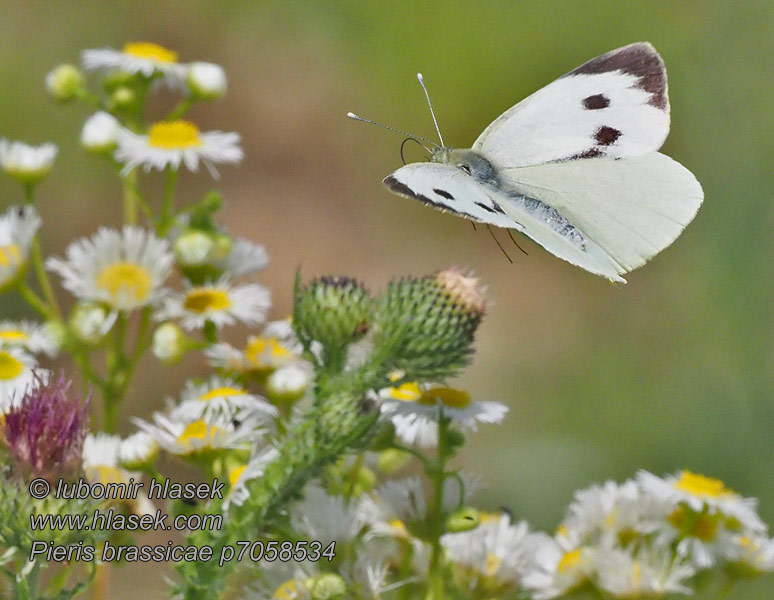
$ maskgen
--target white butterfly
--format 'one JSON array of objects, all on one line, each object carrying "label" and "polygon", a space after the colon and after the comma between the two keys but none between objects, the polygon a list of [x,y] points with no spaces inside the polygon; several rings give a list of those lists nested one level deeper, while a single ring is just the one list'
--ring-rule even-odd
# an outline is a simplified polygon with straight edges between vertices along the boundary
[{"label": "white butterfly", "polygon": [[[506,111],[485,129],[470,149],[455,149],[440,145],[433,144],[431,162],[407,164],[382,180],[393,193],[419,200],[434,207],[479,222],[522,232],[559,258],[614,281],[625,282],[621,275],[638,267],[672,243],[693,218],[703,200],[703,190],[693,174],[671,158],[657,152],[668,134],[670,121],[665,65],[650,43],[634,43],[599,56],[554,81]],[[368,121],[350,113],[351,118]]]}]

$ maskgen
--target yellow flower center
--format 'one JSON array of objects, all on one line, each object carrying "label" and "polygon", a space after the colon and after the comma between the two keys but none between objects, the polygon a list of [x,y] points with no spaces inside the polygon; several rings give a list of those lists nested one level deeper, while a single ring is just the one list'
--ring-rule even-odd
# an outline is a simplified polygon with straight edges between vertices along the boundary
[{"label": "yellow flower center", "polygon": [[23,342],[29,340],[29,335],[23,331],[17,330],[7,330],[3,331],[0,331],[0,342],[6,341],[7,342]]},{"label": "yellow flower center", "polygon": [[488,577],[493,577],[497,572],[502,563],[502,559],[494,553],[488,553],[486,557],[485,570],[485,575]]},{"label": "yellow flower center", "polygon": [[148,270],[134,263],[128,262],[119,262],[111,265],[100,272],[96,280],[97,288],[109,293],[113,301],[124,300],[128,297],[135,302],[144,302],[150,294],[152,286],[152,278]]},{"label": "yellow flower center", "polygon": [[218,387],[198,397],[198,400],[203,401],[207,401],[218,398],[247,395],[246,391],[240,388],[228,387]]},{"label": "yellow flower center", "polygon": [[148,139],[148,144],[153,147],[168,149],[180,149],[194,147],[200,147],[202,144],[199,134],[198,128],[190,122],[183,120],[178,120],[174,121],[155,123],[150,127]]},{"label": "yellow flower center", "polygon": [[295,600],[300,597],[300,590],[296,580],[288,580],[280,585],[275,591],[272,597],[275,600]]},{"label": "yellow flower center", "polygon": [[111,466],[100,465],[92,467],[88,470],[87,475],[88,479],[93,482],[105,485],[111,483],[120,483],[124,481],[124,475],[120,468]]},{"label": "yellow flower center", "polygon": [[162,63],[175,63],[178,59],[178,54],[159,45],[154,43],[144,42],[129,42],[124,45],[123,52],[137,58],[147,59]]},{"label": "yellow flower center", "polygon": [[12,265],[15,266],[19,265],[22,261],[22,254],[18,245],[14,244],[4,246],[0,246],[0,266],[7,267]]},{"label": "yellow flower center", "polygon": [[564,554],[558,564],[557,569],[561,574],[566,574],[575,569],[580,565],[582,556],[582,548],[578,548]]},{"label": "yellow flower center", "polygon": [[419,401],[423,404],[430,405],[435,405],[439,400],[446,408],[461,409],[466,408],[471,402],[471,398],[470,394],[464,391],[446,387],[435,387],[423,392]]},{"label": "yellow flower center", "polygon": [[195,288],[188,292],[184,302],[184,309],[201,314],[226,310],[231,307],[231,301],[226,291],[214,288]]},{"label": "yellow flower center", "polygon": [[393,387],[389,388],[390,398],[395,400],[404,401],[418,401],[422,397],[422,393],[417,382],[407,382],[398,387]]},{"label": "yellow flower center", "polygon": [[230,487],[233,488],[246,469],[246,465],[241,465],[243,466],[236,467],[228,470],[228,476]]},{"label": "yellow flower center", "polygon": [[403,521],[399,519],[390,519],[387,524],[394,530],[393,533],[396,537],[403,539],[409,539],[410,535],[407,528]]},{"label": "yellow flower center", "polygon": [[293,353],[287,348],[281,344],[277,338],[273,337],[268,338],[258,337],[251,337],[245,349],[245,355],[248,361],[257,369],[277,367],[277,365],[294,359]]},{"label": "yellow flower center", "polygon": [[480,514],[480,520],[481,524],[490,523],[495,523],[499,522],[502,517],[502,513],[494,512],[482,511]]},{"label": "yellow flower center", "polygon": [[21,374],[24,368],[24,364],[9,353],[0,351],[0,381],[13,380]]},{"label": "yellow flower center", "polygon": [[567,537],[569,531],[566,525],[565,524],[561,524],[557,527],[556,531],[556,535],[562,537]]},{"label": "yellow flower center", "polygon": [[180,435],[177,439],[177,442],[182,445],[191,447],[193,441],[205,442],[205,447],[211,447],[214,441],[221,434],[225,432],[222,429],[215,426],[208,426],[202,418],[189,424]]},{"label": "yellow flower center", "polygon": [[681,506],[670,514],[667,519],[670,524],[684,534],[708,542],[712,541],[715,537],[718,527],[718,520],[705,513],[696,513]]},{"label": "yellow flower center", "polygon": [[707,477],[685,470],[681,472],[680,479],[673,484],[676,489],[689,493],[696,496],[713,497],[721,497],[733,494],[733,492],[727,488],[723,482],[719,480]]}]

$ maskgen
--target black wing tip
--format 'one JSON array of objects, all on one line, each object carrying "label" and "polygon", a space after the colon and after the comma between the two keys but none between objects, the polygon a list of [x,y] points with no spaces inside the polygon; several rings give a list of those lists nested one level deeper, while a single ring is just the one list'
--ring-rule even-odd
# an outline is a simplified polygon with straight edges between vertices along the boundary
[{"label": "black wing tip", "polygon": [[586,74],[597,74],[619,70],[640,78],[637,86],[651,94],[649,104],[664,111],[669,111],[666,68],[663,59],[650,42],[636,42],[608,52],[590,60],[568,73],[567,76]]}]

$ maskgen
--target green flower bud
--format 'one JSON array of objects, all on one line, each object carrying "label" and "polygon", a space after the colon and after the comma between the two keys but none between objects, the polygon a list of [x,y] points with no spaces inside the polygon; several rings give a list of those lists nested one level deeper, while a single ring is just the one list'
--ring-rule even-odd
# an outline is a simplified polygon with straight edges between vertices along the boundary
[{"label": "green flower bud", "polygon": [[211,255],[211,260],[216,261],[221,260],[228,256],[232,249],[234,241],[230,235],[218,232],[212,234],[213,247]]},{"label": "green flower bud", "polygon": [[62,64],[57,67],[47,74],[45,81],[46,88],[51,97],[56,101],[64,103],[76,98],[80,92],[84,87],[84,78],[83,74],[79,68],[70,64]]},{"label": "green flower bud", "polygon": [[80,340],[93,344],[99,342],[106,333],[110,330],[116,319],[116,314],[108,311],[104,306],[94,303],[79,303],[74,308],[69,319],[72,330]]},{"label": "green flower bud", "polygon": [[450,533],[457,533],[471,530],[479,526],[481,522],[481,515],[480,511],[472,507],[464,507],[455,511],[448,516],[446,524],[446,531]]},{"label": "green flower bud", "polygon": [[198,266],[207,263],[211,255],[214,246],[214,242],[212,236],[205,232],[198,230],[190,230],[181,234],[174,242],[173,248],[178,264],[183,267]]},{"label": "green flower bud", "polygon": [[294,320],[294,327],[300,339],[315,340],[321,343],[327,352],[336,352],[366,334],[370,324],[371,299],[364,286],[352,278],[327,276],[314,280],[301,291],[296,300]]},{"label": "green flower bud", "polygon": [[388,475],[392,475],[393,474],[402,468],[409,462],[411,455],[405,451],[393,448],[389,448],[380,452],[377,459],[377,466],[380,471]]},{"label": "green flower bud", "polygon": [[334,573],[324,573],[312,578],[308,585],[310,589],[310,596],[311,600],[342,600],[347,597],[347,588],[345,580],[339,575]]},{"label": "green flower bud", "polygon": [[406,277],[391,283],[381,300],[378,313],[378,332],[375,345],[388,344],[394,348],[393,368],[404,371],[407,379],[440,379],[450,376],[467,363],[472,350],[471,346],[475,332],[485,312],[485,302],[482,289],[477,279],[464,276],[458,270],[448,269],[419,279]]},{"label": "green flower bud", "polygon": [[136,77],[130,73],[123,71],[111,71],[104,76],[102,83],[103,88],[107,93],[111,93],[121,87],[131,87],[135,85],[137,81]]},{"label": "green flower bud", "polygon": [[128,87],[119,87],[114,90],[109,99],[108,104],[112,111],[119,110],[123,110],[132,107],[137,100],[137,96],[134,90]]}]

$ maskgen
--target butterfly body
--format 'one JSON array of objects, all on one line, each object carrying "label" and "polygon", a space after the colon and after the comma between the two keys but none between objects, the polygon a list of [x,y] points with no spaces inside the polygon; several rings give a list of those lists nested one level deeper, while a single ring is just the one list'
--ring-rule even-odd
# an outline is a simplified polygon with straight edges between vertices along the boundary
[{"label": "butterfly body", "polygon": [[483,131],[470,149],[434,148],[430,163],[410,163],[384,178],[384,184],[393,192],[474,221],[521,231],[553,254],[588,271],[624,283],[621,275],[639,266],[674,241],[697,212],[704,194],[696,178],[680,164],[657,152],[669,132],[669,109],[665,68],[660,56],[649,43],[637,43],[609,52],[578,67],[507,110]]}]

